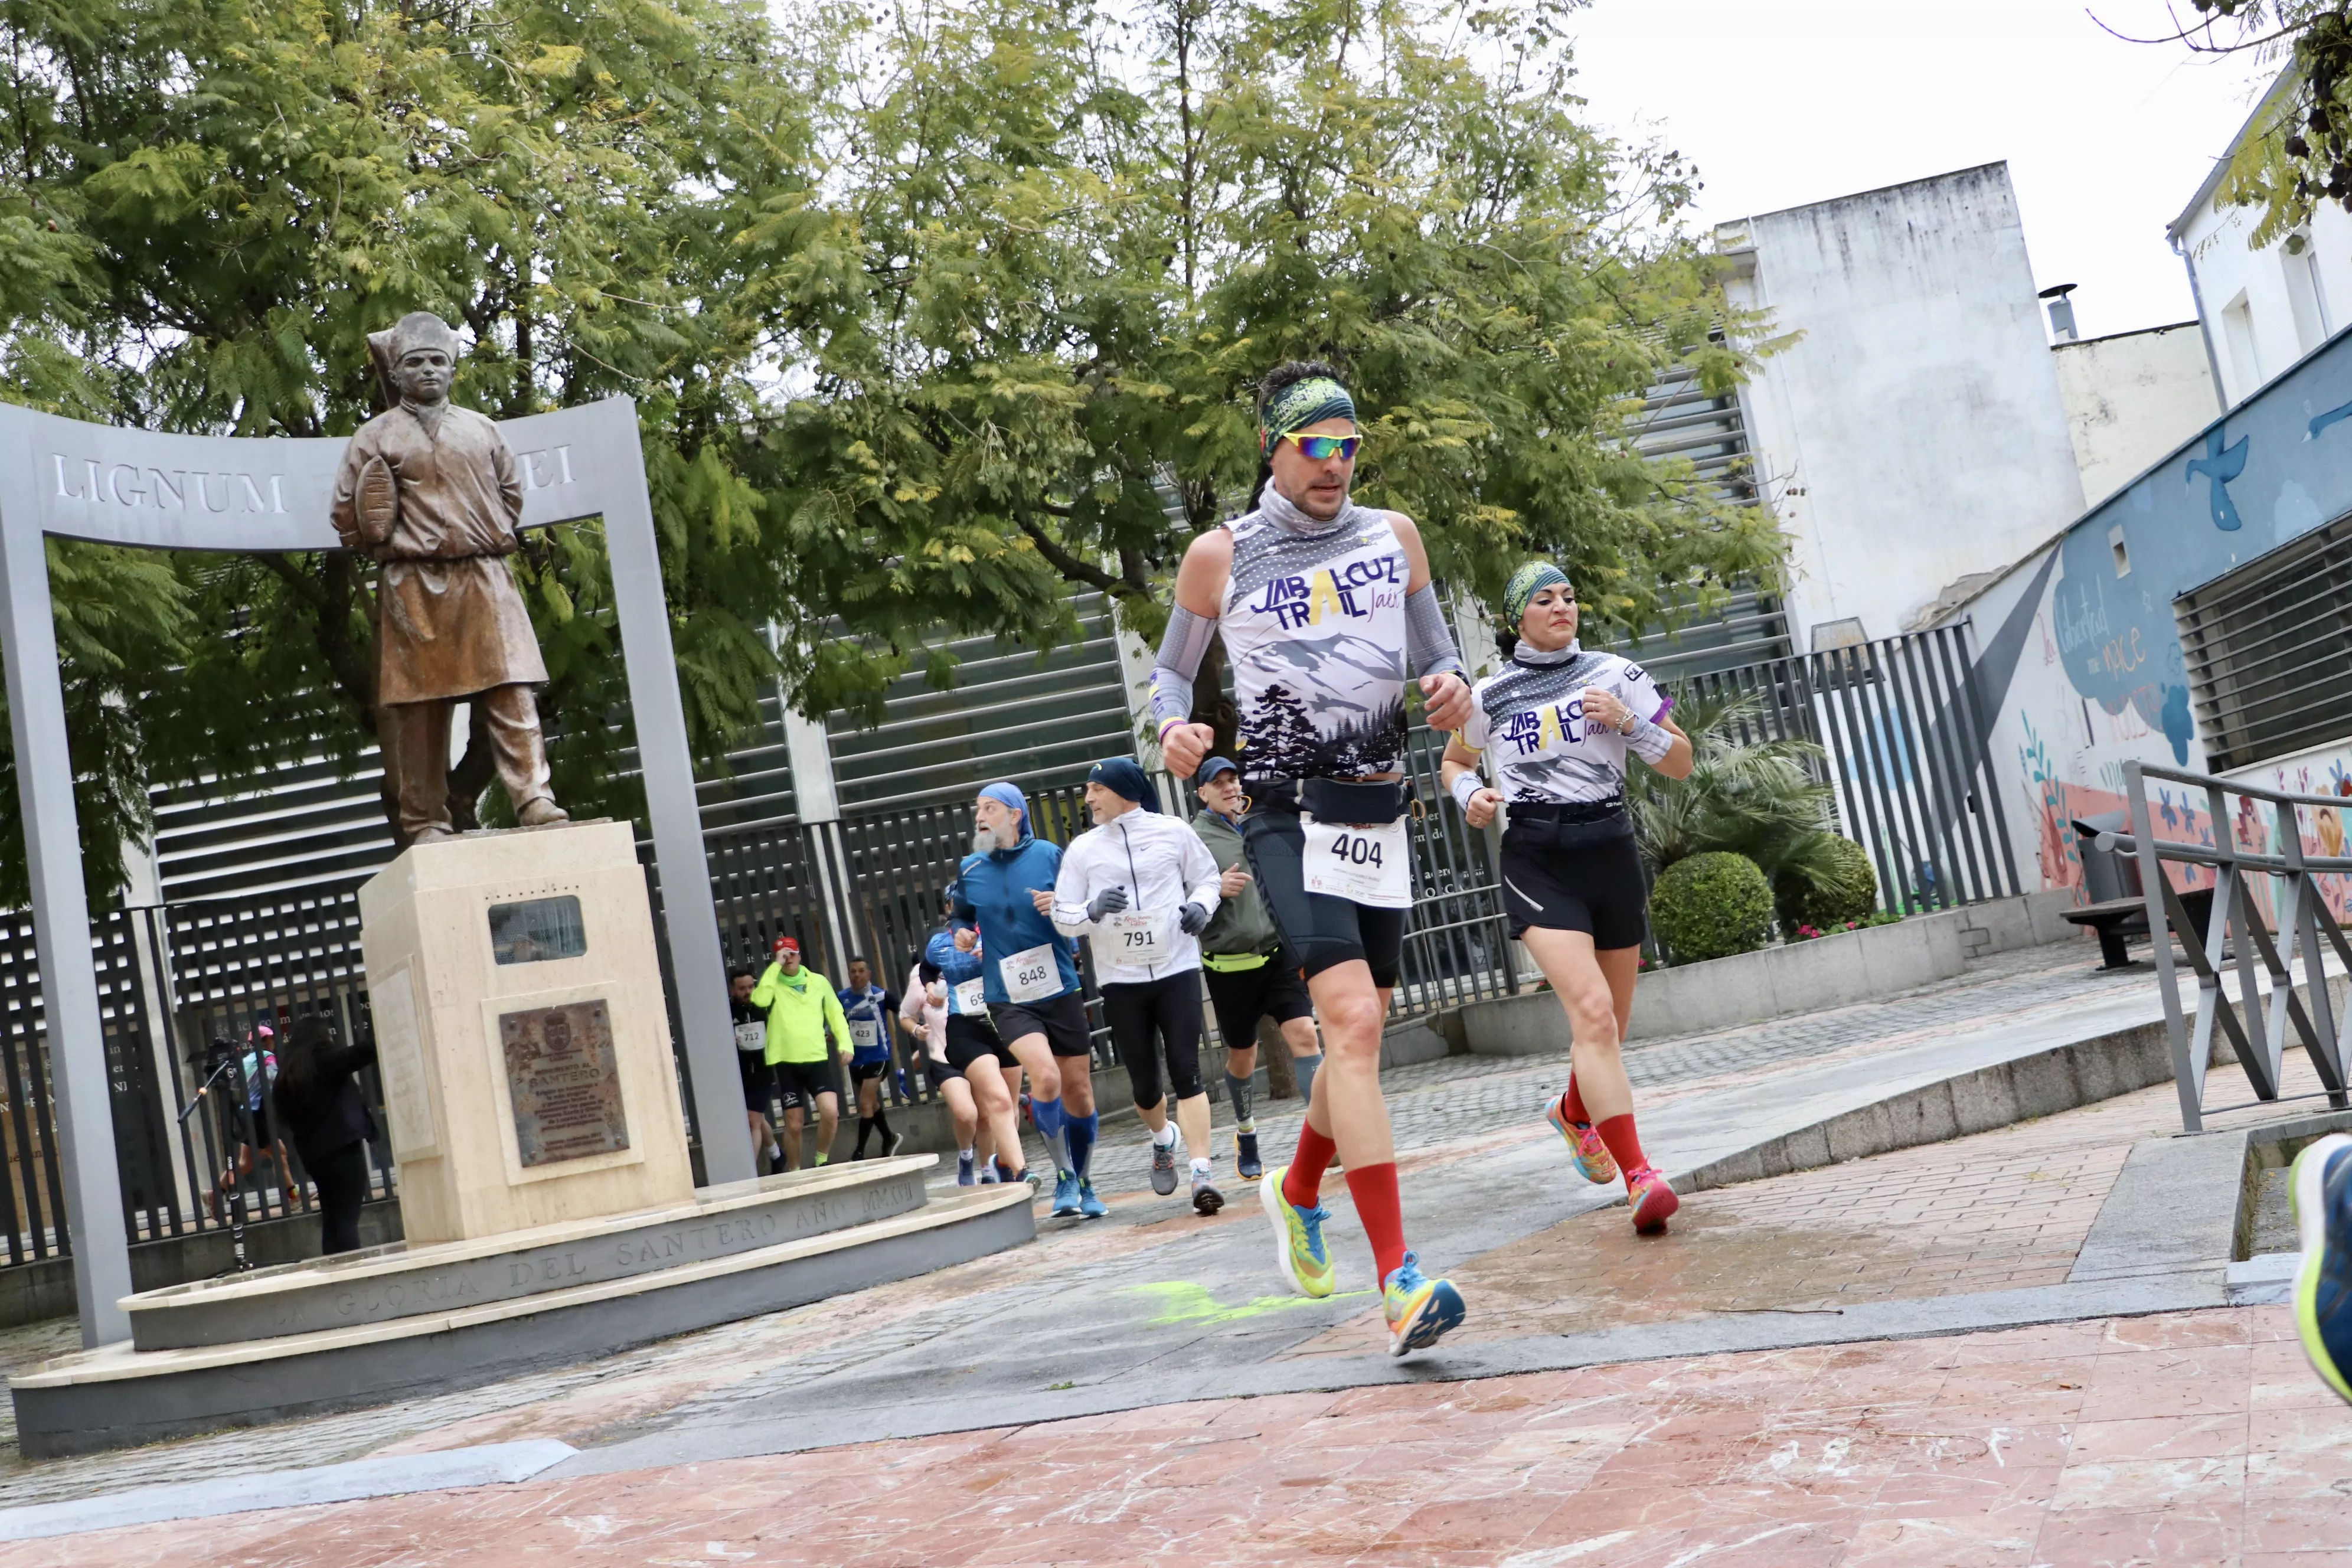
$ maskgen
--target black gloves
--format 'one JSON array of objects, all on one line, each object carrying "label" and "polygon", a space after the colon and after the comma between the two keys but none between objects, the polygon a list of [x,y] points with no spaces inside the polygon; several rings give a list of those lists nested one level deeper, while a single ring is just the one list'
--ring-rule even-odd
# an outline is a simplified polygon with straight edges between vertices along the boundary
[{"label": "black gloves", "polygon": [[1099,891],[1087,908],[1089,921],[1099,922],[1108,915],[1124,910],[1129,905],[1128,894],[1123,888],[1114,887]]},{"label": "black gloves", "polygon": [[1210,912],[1198,903],[1188,902],[1180,909],[1180,928],[1186,935],[1197,935],[1210,921]]}]

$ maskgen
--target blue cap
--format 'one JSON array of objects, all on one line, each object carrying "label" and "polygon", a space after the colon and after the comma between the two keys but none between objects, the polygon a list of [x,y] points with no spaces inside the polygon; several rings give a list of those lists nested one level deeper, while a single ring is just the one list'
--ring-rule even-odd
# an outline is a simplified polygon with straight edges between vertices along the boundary
[{"label": "blue cap", "polygon": [[1193,776],[1192,782],[1195,787],[1204,785],[1222,773],[1238,772],[1237,764],[1233,759],[1220,755],[1212,755],[1203,761]]},{"label": "blue cap", "polygon": [[1028,814],[1025,799],[1019,788],[1009,782],[995,781],[982,786],[978,793],[980,797],[992,799],[1013,810],[1025,820]]},{"label": "blue cap", "polygon": [[1125,799],[1140,804],[1146,810],[1158,811],[1154,793],[1139,765],[1130,758],[1118,757],[1098,762],[1089,770],[1088,782],[1101,784]]}]

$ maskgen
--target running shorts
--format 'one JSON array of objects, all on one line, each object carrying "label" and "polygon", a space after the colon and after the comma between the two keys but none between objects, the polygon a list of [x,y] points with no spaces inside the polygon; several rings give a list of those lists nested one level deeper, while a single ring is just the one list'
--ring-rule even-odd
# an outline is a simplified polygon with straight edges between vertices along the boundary
[{"label": "running shorts", "polygon": [[1134,1101],[1140,1108],[1161,1102],[1160,1060],[1164,1050],[1170,1091],[1181,1101],[1205,1093],[1199,1063],[1202,1020],[1199,971],[1187,969],[1147,982],[1108,984],[1101,988],[1105,1017],[1120,1063],[1129,1068]]},{"label": "running shorts", "polygon": [[1311,1002],[1294,961],[1279,951],[1255,969],[1234,971],[1205,970],[1206,983],[1222,1039],[1228,1049],[1255,1047],[1261,1018],[1270,1016],[1278,1024],[1314,1016]]},{"label": "running shorts", "polygon": [[1003,1068],[1017,1068],[1017,1062],[993,1027],[982,1019],[966,1015],[951,1015],[947,1018],[945,1045],[950,1070],[959,1076],[974,1062],[991,1056]]},{"label": "running shorts", "polygon": [[890,1070],[891,1063],[887,1058],[870,1061],[853,1061],[849,1064],[852,1085],[861,1084],[870,1079],[880,1079]]},{"label": "running shorts", "polygon": [[1073,991],[1029,1004],[990,1004],[990,1015],[998,1033],[1006,1042],[1015,1042],[1030,1035],[1043,1035],[1047,1039],[1052,1055],[1057,1058],[1084,1058],[1091,1055],[1091,1028],[1087,1019],[1082,994]]},{"label": "running shorts", "polygon": [[932,1058],[927,1055],[923,1058],[923,1070],[930,1084],[934,1093],[938,1092],[946,1081],[963,1079],[963,1069],[951,1062]]},{"label": "running shorts", "polygon": [[1297,956],[1305,979],[1351,960],[1367,963],[1375,985],[1386,990],[1398,983],[1408,910],[1365,906],[1330,895],[1307,892],[1304,884],[1304,834],[1296,812],[1272,808],[1249,811],[1239,824],[1252,875],[1287,949]]},{"label": "running shorts", "polygon": [[739,1066],[746,1109],[765,1113],[769,1109],[775,1090],[775,1076],[760,1052],[738,1051]]},{"label": "running shorts", "polygon": [[815,1108],[818,1096],[827,1094],[838,1096],[838,1086],[831,1062],[824,1060],[810,1062],[777,1062],[772,1066],[785,1105]]},{"label": "running shorts", "polygon": [[1507,826],[1502,840],[1500,864],[1504,906],[1514,939],[1531,928],[1583,931],[1591,936],[1596,951],[1613,951],[1639,947],[1645,933],[1645,881],[1634,840],[1631,834],[1570,848],[1558,847],[1545,824]]}]

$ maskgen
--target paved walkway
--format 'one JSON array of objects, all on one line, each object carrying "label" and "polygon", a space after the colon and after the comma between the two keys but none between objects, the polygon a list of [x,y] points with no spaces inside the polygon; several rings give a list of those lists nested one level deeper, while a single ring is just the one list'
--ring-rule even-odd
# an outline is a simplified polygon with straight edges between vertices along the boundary
[{"label": "paved walkway", "polygon": [[[898,1284],[483,1389],[122,1454],[0,1468],[0,1505],[86,1496],[164,1481],[524,1439],[559,1437],[584,1451],[522,1487],[352,1504],[0,1548],[0,1563],[140,1562],[177,1540],[174,1561],[470,1562],[452,1541],[535,1561],[1085,1562],[1217,1552],[1237,1561],[1595,1563],[2088,1561],[2077,1526],[2117,1511],[2204,1499],[2208,1472],[2127,1483],[2085,1468],[2073,1424],[2145,1420],[2038,1384],[2009,1411],[1988,1385],[1970,1391],[1971,1346],[2064,1344],[2111,1379],[2220,1378],[2211,1399],[2241,1411],[2233,1455],[2237,1530],[2284,1458],[2318,1445],[2352,1475],[2352,1434],[2260,1310],[1491,1377],[1597,1327],[1663,1336],[1675,1324],[1879,1323],[1889,1302],[2054,1285],[2064,1276],[2125,1153],[2178,1127],[2169,1085],[1993,1133],[1696,1195],[1663,1241],[1641,1242],[1564,1165],[1535,1115],[1566,1058],[1451,1059],[1388,1077],[1415,1233],[1470,1291],[1475,1318],[1449,1359],[1473,1382],[1181,1403],[1211,1377],[1231,1393],[1447,1374],[1372,1355],[1381,1338],[1352,1220],[1334,1225],[1344,1284],[1359,1294],[1307,1304],[1276,1289],[1263,1221],[1245,1203],[1212,1222],[1150,1194],[1130,1122],[1097,1168],[1115,1215],[1108,1223],[1045,1222],[1036,1246]],[[2009,955],[1957,980],[1869,1006],[1628,1051],[1653,1151],[1737,1140],[1725,1108],[1832,1100],[1843,1086],[2124,1016],[2152,1002],[2147,973],[2102,974],[2081,948]],[[1905,1489],[1978,1486],[1971,1513],[2001,1514],[2008,1544],[1959,1551],[1942,1507]],[[2204,1365],[2155,1324],[2237,1345],[2263,1380]],[[1043,1422],[1057,1403],[1142,1393],[1153,1407]],[[879,1429],[981,1431],[780,1454]],[[1887,1382],[1857,1415],[1838,1392],[1854,1367]],[[2292,1431],[2253,1420],[2268,1385],[2281,1409],[2312,1412]],[[18,1331],[0,1353],[52,1353],[57,1328]],[[2017,1468],[1999,1510],[1985,1513],[1984,1475]],[[1295,1137],[1296,1118],[1260,1117],[1270,1152]],[[1626,1522],[1629,1488],[1659,1512]],[[1726,1405],[1714,1391],[1769,1389]]]},{"label": "paved walkway", "polygon": [[1929,1340],[1653,1362],[1478,1382],[1194,1404],[1015,1428],[149,1526],[0,1549],[10,1568],[334,1565],[338,1568],[511,1568],[515,1564],[822,1563],[845,1568],[1134,1563],[1501,1564],[1507,1568],[1949,1568],[2146,1563],[2323,1568],[2352,1555],[2352,1415],[2309,1376],[2284,1309],[2243,1309]]}]

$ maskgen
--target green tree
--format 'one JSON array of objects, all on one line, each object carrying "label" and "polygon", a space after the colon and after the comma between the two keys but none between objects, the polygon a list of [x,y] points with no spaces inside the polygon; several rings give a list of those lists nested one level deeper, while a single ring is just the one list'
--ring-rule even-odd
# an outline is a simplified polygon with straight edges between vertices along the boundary
[{"label": "green tree", "polygon": [[[438,310],[473,337],[456,396],[500,418],[625,392],[637,397],[690,732],[707,760],[754,721],[760,680],[775,670],[765,624],[795,607],[789,552],[760,489],[755,425],[775,375],[774,345],[799,306],[784,279],[824,250],[807,104],[827,82],[820,39],[796,55],[751,0],[618,0],[584,8],[551,0],[445,0],[399,6],[370,0],[27,0],[0,8],[0,351],[11,397],[76,417],[148,427],[254,436],[346,434],[380,407],[362,335],[414,307]],[[355,760],[373,731],[373,568],[347,554],[126,562],[70,545],[54,551],[91,887],[118,881],[114,843],[143,826],[145,786],[204,774],[251,775],[304,752]],[[601,530],[589,523],[533,539],[517,567],[552,677],[544,696],[561,798],[588,810],[633,810],[614,754],[627,743]],[[478,746],[452,774],[453,805],[469,821],[488,759]],[[21,846],[12,834],[0,858],[0,900],[23,893]]]},{"label": "green tree", "polygon": [[2189,0],[2194,14],[2178,16],[2173,30],[2147,41],[2186,45],[2194,52],[2216,55],[2242,54],[2285,61],[2287,68],[2265,96],[2249,132],[2236,147],[2221,195],[2228,203],[2262,208],[2252,243],[2267,247],[2306,223],[2320,202],[2352,203],[2352,0]]},{"label": "green tree", "polygon": [[[1250,387],[1281,359],[1322,356],[1346,367],[1369,434],[1359,494],[1418,518],[1442,575],[1489,595],[1529,550],[1568,562],[1594,620],[1628,628],[1654,624],[1727,579],[1774,577],[1779,543],[1767,518],[1701,491],[1685,466],[1644,462],[1628,444],[1645,389],[1678,364],[1723,389],[1740,368],[1717,334],[1729,314],[1712,268],[1675,224],[1693,187],[1676,159],[1606,142],[1579,122],[1562,5],[1415,6],[1373,0],[1154,0],[1113,10],[1074,0],[974,0],[949,10],[887,9],[863,26],[864,86],[829,122],[861,293],[857,326],[802,343],[814,395],[788,406],[774,430],[798,547],[830,569],[824,593],[851,626],[912,652],[941,600],[961,598],[970,624],[1066,628],[1071,584],[1109,593],[1134,630],[1155,637],[1165,615],[1160,583],[1192,533],[1246,504],[1257,470]],[[788,656],[824,700],[854,700],[857,668],[812,624]]]}]

